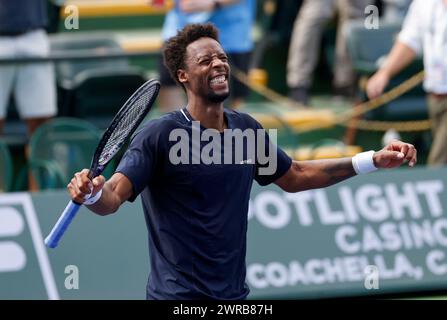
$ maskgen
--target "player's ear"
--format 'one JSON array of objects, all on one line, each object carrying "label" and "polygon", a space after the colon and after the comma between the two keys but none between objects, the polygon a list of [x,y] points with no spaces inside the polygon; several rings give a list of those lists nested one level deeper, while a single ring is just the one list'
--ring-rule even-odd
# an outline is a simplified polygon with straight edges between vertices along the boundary
[{"label": "player's ear", "polygon": [[178,69],[177,72],[177,77],[179,82],[183,84],[189,81],[188,80],[188,79],[186,71],[183,69]]}]

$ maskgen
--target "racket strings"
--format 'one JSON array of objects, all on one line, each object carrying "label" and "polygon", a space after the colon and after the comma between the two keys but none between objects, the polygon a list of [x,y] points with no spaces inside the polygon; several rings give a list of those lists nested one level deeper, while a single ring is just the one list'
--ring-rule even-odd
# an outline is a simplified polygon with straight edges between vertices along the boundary
[{"label": "racket strings", "polygon": [[105,164],[119,151],[122,145],[147,113],[147,109],[150,107],[158,89],[156,86],[150,86],[140,95],[130,102],[128,108],[126,108],[124,113],[117,124],[103,149],[99,158],[99,164]]}]

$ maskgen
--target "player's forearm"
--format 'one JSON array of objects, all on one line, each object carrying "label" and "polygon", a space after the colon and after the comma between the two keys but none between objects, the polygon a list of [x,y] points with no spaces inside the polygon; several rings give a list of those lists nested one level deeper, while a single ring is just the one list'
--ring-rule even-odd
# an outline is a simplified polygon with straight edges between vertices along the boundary
[{"label": "player's forearm", "polygon": [[[117,172],[107,182],[102,175],[96,177],[92,180],[88,177],[89,169],[85,169],[80,172],[75,173],[73,178],[67,186],[67,189],[73,201],[77,203],[82,203],[95,213],[101,215],[106,215],[116,212],[122,203],[129,199],[133,193],[133,184],[124,174]],[[91,191],[95,196],[86,199],[90,194]]]},{"label": "player's forearm", "polygon": [[353,167],[351,158],[342,158],[340,159],[329,159],[305,161],[293,161],[291,169],[291,173],[290,177],[278,185],[287,192],[297,192],[312,189],[327,187],[347,179],[357,174],[355,172]]},{"label": "player's forearm", "polygon": [[121,201],[114,191],[114,186],[110,182],[106,182],[102,190],[102,194],[100,199],[95,203],[91,205],[87,205],[87,208],[93,212],[99,215],[106,215],[111,214],[116,212],[121,204]]},{"label": "player's forearm", "polygon": [[95,213],[101,215],[106,215],[111,214],[117,211],[123,202],[124,202],[132,196],[133,190],[132,185],[129,179],[124,175],[120,173],[115,173],[109,180],[105,182],[102,191],[102,195],[98,201],[92,205],[89,205],[88,208]]},{"label": "player's forearm", "polygon": [[398,73],[408,65],[415,59],[416,55],[415,51],[403,43],[398,40],[395,45],[394,45],[383,66],[380,67],[379,72],[384,73],[391,79],[395,75]]}]

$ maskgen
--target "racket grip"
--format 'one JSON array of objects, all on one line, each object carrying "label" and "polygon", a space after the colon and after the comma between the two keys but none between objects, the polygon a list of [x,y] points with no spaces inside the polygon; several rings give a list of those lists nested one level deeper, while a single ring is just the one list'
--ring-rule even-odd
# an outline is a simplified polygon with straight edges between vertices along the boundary
[{"label": "racket grip", "polygon": [[70,201],[66,207],[56,223],[50,233],[45,239],[45,243],[47,247],[51,248],[55,248],[57,246],[60,239],[63,235],[73,219],[77,213],[81,205],[74,202]]}]

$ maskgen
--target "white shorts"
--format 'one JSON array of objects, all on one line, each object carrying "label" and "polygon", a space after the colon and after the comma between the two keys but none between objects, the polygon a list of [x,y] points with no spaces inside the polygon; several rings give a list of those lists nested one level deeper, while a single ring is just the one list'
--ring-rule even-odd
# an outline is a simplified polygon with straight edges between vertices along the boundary
[{"label": "white shorts", "polygon": [[[21,117],[25,119],[31,118],[50,117],[57,114],[54,67],[52,63],[42,63],[38,64],[18,64],[12,65],[0,64],[0,119],[4,119],[6,116],[9,99],[11,92],[14,94],[15,102]],[[19,57],[43,57],[48,56],[50,49],[47,35],[44,30],[36,30],[20,36],[10,37],[0,36],[0,58]]]}]

